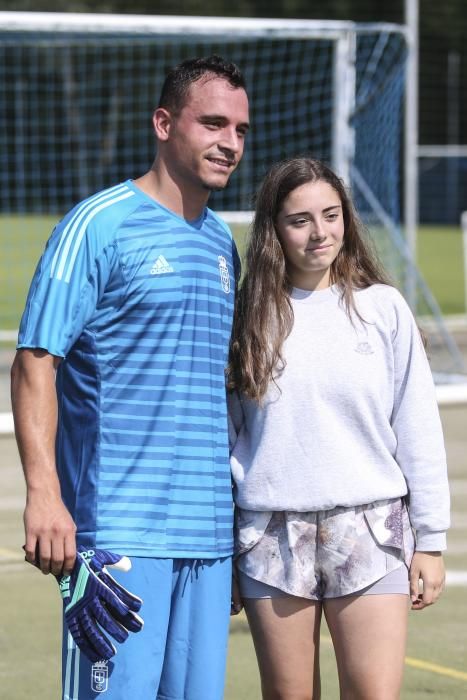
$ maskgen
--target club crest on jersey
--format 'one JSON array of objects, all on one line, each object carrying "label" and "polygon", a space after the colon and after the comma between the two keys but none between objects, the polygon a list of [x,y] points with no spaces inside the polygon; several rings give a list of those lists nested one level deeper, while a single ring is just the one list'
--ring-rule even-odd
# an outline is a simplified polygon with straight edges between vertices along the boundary
[{"label": "club crest on jersey", "polygon": [[230,276],[225,257],[223,256],[218,256],[219,268],[220,277],[223,291],[226,293],[230,293]]},{"label": "club crest on jersey", "polygon": [[107,662],[103,661],[94,663],[91,669],[91,687],[92,691],[99,693],[107,692],[108,686],[108,671]]}]

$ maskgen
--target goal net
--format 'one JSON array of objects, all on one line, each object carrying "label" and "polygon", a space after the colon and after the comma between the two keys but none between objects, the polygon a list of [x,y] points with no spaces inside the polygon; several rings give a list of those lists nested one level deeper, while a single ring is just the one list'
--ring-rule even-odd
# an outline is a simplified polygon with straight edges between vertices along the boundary
[{"label": "goal net", "polygon": [[232,222],[248,222],[255,188],[271,162],[304,152],[330,163],[352,188],[360,214],[368,224],[390,273],[402,289],[408,274],[417,287],[417,311],[425,304],[432,321],[432,365],[436,371],[461,372],[462,360],[443,323],[442,317],[409,258],[401,231],[401,197],[403,185],[403,106],[407,40],[405,29],[397,25],[360,25],[351,22],[103,15],[0,12],[0,74],[1,234],[3,257],[1,272],[7,294],[0,311],[0,328],[16,328],[34,263],[54,222],[76,202],[94,192],[147,171],[156,150],[150,121],[167,69],[186,58],[217,53],[239,65],[245,75],[250,98],[252,128],[242,162],[225,191],[214,193],[209,204]]}]

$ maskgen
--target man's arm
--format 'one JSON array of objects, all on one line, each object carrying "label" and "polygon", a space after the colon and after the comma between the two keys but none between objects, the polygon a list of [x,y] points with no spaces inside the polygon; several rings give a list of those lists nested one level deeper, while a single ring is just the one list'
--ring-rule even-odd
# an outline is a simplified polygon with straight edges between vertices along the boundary
[{"label": "man's arm", "polygon": [[57,576],[63,574],[70,574],[76,557],[75,525],[62,500],[55,459],[55,444],[58,414],[55,375],[60,359],[40,349],[23,349],[17,352],[11,371],[11,381],[12,403],[16,437],[26,480],[27,497],[24,515],[26,561],[39,567],[44,574],[52,573]]}]

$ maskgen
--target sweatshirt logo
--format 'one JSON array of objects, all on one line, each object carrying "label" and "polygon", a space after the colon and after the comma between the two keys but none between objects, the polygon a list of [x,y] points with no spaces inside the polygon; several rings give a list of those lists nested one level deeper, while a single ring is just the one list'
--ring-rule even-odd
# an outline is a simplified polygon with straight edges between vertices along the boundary
[{"label": "sweatshirt logo", "polygon": [[367,355],[374,354],[374,350],[372,346],[367,342],[359,342],[355,348],[354,347],[354,351],[360,354]]}]

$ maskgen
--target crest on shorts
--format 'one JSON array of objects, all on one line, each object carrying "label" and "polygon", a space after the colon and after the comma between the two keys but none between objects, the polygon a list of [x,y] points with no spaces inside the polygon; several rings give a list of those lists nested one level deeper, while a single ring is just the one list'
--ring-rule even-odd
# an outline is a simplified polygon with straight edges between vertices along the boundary
[{"label": "crest on shorts", "polygon": [[223,256],[218,256],[219,268],[221,282],[223,291],[226,293],[230,293],[230,277],[225,257]]},{"label": "crest on shorts", "polygon": [[107,662],[101,661],[93,664],[91,671],[91,687],[92,691],[99,693],[106,692],[108,688],[108,671]]}]

